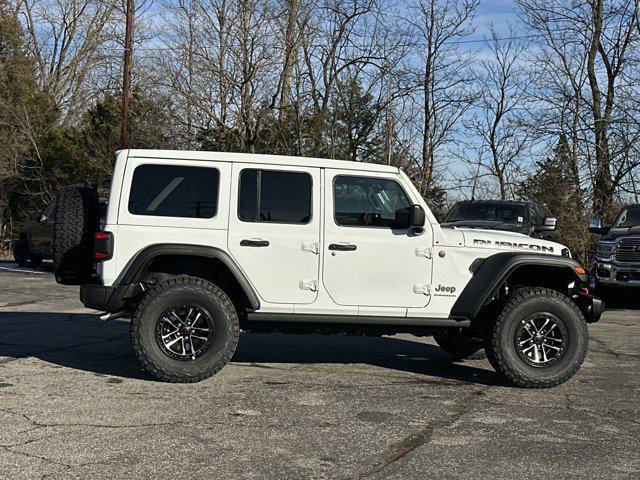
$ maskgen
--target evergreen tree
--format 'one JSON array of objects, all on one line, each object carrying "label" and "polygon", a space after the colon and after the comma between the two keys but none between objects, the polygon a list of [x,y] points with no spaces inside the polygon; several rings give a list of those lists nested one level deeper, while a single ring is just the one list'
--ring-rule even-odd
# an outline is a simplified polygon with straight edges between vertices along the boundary
[{"label": "evergreen tree", "polygon": [[48,96],[38,91],[33,60],[29,56],[24,43],[23,33],[15,11],[3,4],[0,8],[0,240],[4,246],[13,233],[14,225],[31,210],[40,206],[51,199],[50,183],[43,167],[39,148],[41,139],[56,117],[56,113]]},{"label": "evergreen tree", "polygon": [[544,207],[546,214],[558,217],[558,240],[567,245],[577,258],[584,260],[590,255],[592,239],[587,232],[588,215],[583,206],[583,198],[584,192],[576,182],[575,177],[571,169],[570,151],[566,137],[562,133],[551,155],[537,163],[533,174],[520,185],[518,192],[521,198],[532,200]]}]

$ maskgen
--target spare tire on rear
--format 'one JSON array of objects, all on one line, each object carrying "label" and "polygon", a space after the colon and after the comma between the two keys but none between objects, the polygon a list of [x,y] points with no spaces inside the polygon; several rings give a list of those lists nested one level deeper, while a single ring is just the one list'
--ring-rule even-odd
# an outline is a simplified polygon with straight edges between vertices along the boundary
[{"label": "spare tire on rear", "polygon": [[59,188],[57,199],[54,220],[53,253],[54,271],[57,283],[66,284],[82,284],[91,280],[94,268],[93,254],[94,236],[99,227],[99,201],[97,189],[83,185],[72,185]]}]

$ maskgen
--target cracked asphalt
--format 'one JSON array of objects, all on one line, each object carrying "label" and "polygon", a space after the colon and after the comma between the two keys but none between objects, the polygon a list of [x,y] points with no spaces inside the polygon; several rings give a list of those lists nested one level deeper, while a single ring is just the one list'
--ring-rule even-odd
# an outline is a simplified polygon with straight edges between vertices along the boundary
[{"label": "cracked asphalt", "polygon": [[156,382],[141,370],[131,351],[127,322],[102,323],[79,303],[77,287],[57,286],[50,274],[0,270],[0,478],[15,479],[119,478],[346,479],[491,478],[640,479],[640,405],[640,312],[622,308],[608,311],[600,323],[590,326],[591,342],[586,362],[576,378],[552,390],[530,391],[502,386],[485,360],[455,363],[429,339],[401,336],[374,338],[310,335],[242,334],[234,360],[212,379],[195,385],[172,385]]}]

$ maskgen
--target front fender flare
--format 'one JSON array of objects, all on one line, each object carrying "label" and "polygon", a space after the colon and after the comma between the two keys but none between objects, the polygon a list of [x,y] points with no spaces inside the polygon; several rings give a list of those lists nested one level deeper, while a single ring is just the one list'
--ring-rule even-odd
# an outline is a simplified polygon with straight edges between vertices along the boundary
[{"label": "front fender flare", "polygon": [[587,282],[587,276],[576,273],[573,267],[580,267],[579,263],[568,257],[517,252],[502,252],[487,257],[478,268],[456,301],[450,313],[450,319],[467,320],[476,318],[482,308],[494,297],[505,280],[517,269],[529,265],[556,268],[571,274],[575,278],[576,282],[583,283]]}]

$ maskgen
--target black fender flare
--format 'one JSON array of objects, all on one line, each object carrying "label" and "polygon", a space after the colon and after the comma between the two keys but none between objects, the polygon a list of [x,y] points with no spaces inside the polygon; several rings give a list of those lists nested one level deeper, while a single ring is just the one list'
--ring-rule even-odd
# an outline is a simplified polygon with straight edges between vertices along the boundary
[{"label": "black fender flare", "polygon": [[235,277],[247,297],[252,308],[257,311],[260,307],[260,303],[259,298],[253,287],[239,266],[231,256],[226,252],[219,248],[208,246],[185,244],[154,244],[143,249],[137,253],[121,273],[117,281],[118,287],[123,287],[128,290],[129,286],[136,283],[138,276],[149,263],[155,258],[166,255],[176,255],[200,257],[219,260],[228,268]]},{"label": "black fender flare", "polygon": [[540,266],[558,268],[574,276],[577,283],[587,283],[587,275],[577,273],[573,267],[580,267],[579,263],[569,257],[540,254],[517,252],[501,252],[487,257],[476,269],[473,276],[459,296],[452,308],[450,314],[450,318],[462,320],[474,319],[480,311],[496,294],[503,283],[516,269],[526,266]]}]

